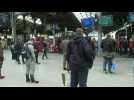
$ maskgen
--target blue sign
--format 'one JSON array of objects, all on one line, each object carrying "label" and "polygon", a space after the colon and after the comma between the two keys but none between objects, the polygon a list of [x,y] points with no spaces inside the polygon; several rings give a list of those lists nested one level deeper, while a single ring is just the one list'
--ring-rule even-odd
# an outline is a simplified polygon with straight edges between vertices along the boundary
[{"label": "blue sign", "polygon": [[95,22],[93,18],[85,18],[81,20],[82,24],[85,28],[89,28],[93,26]]}]

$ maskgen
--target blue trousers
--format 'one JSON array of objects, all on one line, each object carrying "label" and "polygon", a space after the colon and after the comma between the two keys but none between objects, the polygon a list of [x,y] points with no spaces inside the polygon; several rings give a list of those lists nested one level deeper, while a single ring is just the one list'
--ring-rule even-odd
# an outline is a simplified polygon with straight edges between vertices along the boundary
[{"label": "blue trousers", "polygon": [[75,70],[71,70],[71,81],[70,86],[73,87],[77,87],[79,83],[80,88],[81,87],[87,87],[87,84],[88,72],[89,69],[87,68],[83,69]]}]

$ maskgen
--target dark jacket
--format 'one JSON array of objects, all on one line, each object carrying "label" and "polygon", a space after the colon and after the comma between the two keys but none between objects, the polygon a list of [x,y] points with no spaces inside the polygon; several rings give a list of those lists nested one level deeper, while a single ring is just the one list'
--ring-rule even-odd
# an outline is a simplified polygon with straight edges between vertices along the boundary
[{"label": "dark jacket", "polygon": [[[67,62],[68,60],[70,70],[76,70],[86,68],[91,68],[93,64],[94,57],[93,48],[92,50],[92,45],[90,45],[88,40],[84,38],[79,38],[81,37],[77,38],[76,38],[69,42],[67,49]],[[76,50],[75,48],[76,44],[78,46]]]},{"label": "dark jacket", "polygon": [[103,57],[112,58],[114,57],[115,45],[115,41],[114,40],[110,38],[107,38],[103,40],[101,44],[101,45],[103,52]]},{"label": "dark jacket", "polygon": [[3,52],[3,50],[1,42],[0,43],[0,64],[3,64],[4,57]]},{"label": "dark jacket", "polygon": [[16,53],[21,54],[23,45],[21,42],[19,42],[15,44],[14,49]]}]

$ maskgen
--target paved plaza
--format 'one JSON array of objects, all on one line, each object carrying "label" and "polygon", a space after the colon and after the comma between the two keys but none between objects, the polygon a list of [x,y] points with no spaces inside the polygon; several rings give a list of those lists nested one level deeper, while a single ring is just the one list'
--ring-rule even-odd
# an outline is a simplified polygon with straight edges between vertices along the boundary
[{"label": "paved plaza", "polygon": [[[6,77],[4,78],[6,79],[0,80],[0,87],[64,87],[62,83],[61,72],[62,74],[62,55],[50,53],[48,55],[49,59],[42,60],[40,55],[40,57],[39,60],[41,64],[36,66],[36,70],[37,68],[35,75],[36,75],[36,79],[40,81],[40,83],[38,84],[25,83],[25,68],[26,68],[24,64],[19,65],[14,61],[11,60],[11,55],[10,51],[6,50],[4,53],[5,59],[3,67],[3,73]],[[132,63],[133,59],[131,58],[121,58],[119,57],[114,60],[115,61],[113,62],[118,64],[118,67],[115,73],[113,74],[106,74],[102,72],[103,61],[102,57],[96,57],[93,68],[89,71],[88,82],[88,87],[133,87],[134,85],[133,75],[132,70]]]}]

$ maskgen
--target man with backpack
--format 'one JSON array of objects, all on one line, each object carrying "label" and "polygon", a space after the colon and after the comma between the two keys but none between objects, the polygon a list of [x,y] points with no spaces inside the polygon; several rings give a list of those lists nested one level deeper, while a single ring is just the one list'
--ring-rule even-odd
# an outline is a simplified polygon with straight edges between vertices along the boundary
[{"label": "man with backpack", "polygon": [[94,56],[94,52],[92,48],[92,46],[89,42],[87,38],[84,38],[82,32],[83,30],[81,28],[77,28],[75,33],[73,33],[73,40],[72,40],[68,43],[67,52],[67,61],[69,65],[69,68],[71,72],[71,81],[70,86],[73,87],[77,87],[78,83],[80,87],[87,87],[87,81],[88,73],[89,69],[91,69],[93,64]]},{"label": "man with backpack", "polygon": [[[39,83],[39,81],[36,81],[34,77],[35,69],[35,65],[36,61],[35,57],[34,50],[33,42],[32,41],[28,41],[28,44],[27,42],[25,47],[26,53],[26,82]],[[29,78],[29,76],[30,76],[30,77]]]},{"label": "man with backpack", "polygon": [[112,63],[113,65],[112,61],[114,57],[115,46],[115,42],[111,37],[110,35],[107,35],[107,39],[106,37],[102,42],[101,45],[103,52],[104,63],[103,70],[106,74],[107,72],[106,67],[108,63],[108,69],[109,73],[112,73],[111,68],[112,70]]}]

